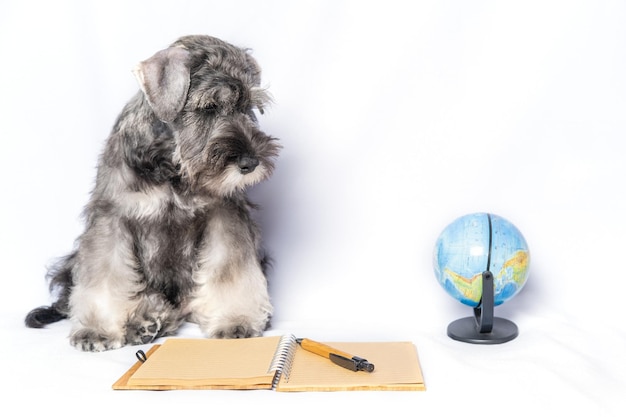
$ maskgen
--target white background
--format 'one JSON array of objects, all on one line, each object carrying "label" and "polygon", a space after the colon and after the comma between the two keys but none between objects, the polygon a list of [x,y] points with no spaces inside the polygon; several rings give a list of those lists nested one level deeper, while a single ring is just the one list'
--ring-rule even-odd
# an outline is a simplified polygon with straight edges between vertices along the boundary
[{"label": "white background", "polygon": [[[0,309],[0,373],[6,381],[0,409],[81,415],[180,413],[269,415],[277,410],[317,412],[406,412],[415,415],[518,415],[574,412],[616,416],[626,408],[626,327],[624,323],[624,284],[626,84],[626,3],[617,1],[181,1],[3,1],[0,5],[0,175],[2,182],[0,213],[0,260],[3,288]],[[428,389],[421,393],[317,393],[289,394],[270,392],[113,392],[109,387],[134,361],[134,347],[99,354],[79,353],[69,346],[67,321],[43,330],[25,329],[22,319],[31,308],[50,302],[44,278],[46,265],[69,251],[82,228],[80,214],[94,183],[96,160],[118,112],[138,88],[130,69],[183,34],[208,33],[252,50],[263,69],[263,80],[276,102],[259,122],[266,132],[279,138],[284,147],[273,178],[252,190],[251,197],[264,208],[259,214],[267,246],[276,261],[270,276],[275,313],[273,335],[288,332],[323,340],[411,340],[417,345]],[[445,226],[459,216],[478,211],[494,212],[517,225],[531,248],[531,275],[522,293],[495,311],[519,325],[520,337],[502,346],[477,346],[454,341],[445,336],[448,322],[472,313],[446,294],[435,280],[430,263],[434,242]],[[189,324],[180,335],[199,337],[197,329]]]}]

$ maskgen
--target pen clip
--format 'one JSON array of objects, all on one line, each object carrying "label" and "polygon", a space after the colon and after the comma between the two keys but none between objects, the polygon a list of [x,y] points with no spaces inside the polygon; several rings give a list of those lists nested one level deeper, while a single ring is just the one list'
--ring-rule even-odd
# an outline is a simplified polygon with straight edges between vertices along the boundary
[{"label": "pen clip", "polygon": [[342,367],[356,372],[358,369],[355,362],[351,359],[333,353],[329,353],[329,358],[333,363]]}]

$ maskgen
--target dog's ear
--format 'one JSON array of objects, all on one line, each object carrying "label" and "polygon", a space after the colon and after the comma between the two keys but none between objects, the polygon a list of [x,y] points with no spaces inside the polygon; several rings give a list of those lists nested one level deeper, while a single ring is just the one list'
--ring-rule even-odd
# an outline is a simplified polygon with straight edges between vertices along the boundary
[{"label": "dog's ear", "polygon": [[137,78],[144,94],[153,110],[159,119],[165,122],[172,122],[182,109],[186,100],[190,83],[190,55],[188,51],[179,47],[170,47],[157,53],[147,60],[140,62],[133,72]]}]

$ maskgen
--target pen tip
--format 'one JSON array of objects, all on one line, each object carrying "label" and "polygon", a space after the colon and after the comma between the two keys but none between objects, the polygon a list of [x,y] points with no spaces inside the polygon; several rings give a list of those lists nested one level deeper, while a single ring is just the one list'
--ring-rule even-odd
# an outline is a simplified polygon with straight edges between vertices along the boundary
[{"label": "pen tip", "polygon": [[375,367],[374,368],[374,364],[370,363],[365,363],[364,366],[364,370],[367,372],[373,372]]}]

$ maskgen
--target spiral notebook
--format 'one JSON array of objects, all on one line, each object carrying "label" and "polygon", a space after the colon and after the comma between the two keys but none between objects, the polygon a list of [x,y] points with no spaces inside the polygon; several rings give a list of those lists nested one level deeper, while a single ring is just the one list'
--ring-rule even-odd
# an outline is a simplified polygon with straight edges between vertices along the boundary
[{"label": "spiral notebook", "polygon": [[374,372],[355,372],[336,365],[326,358],[304,350],[297,343],[293,335],[243,339],[168,339],[161,345],[155,345],[146,353],[144,361],[137,361],[112,387],[117,390],[235,389],[243,390],[260,389],[273,389],[277,391],[336,391],[369,390],[419,391],[426,390],[416,348],[411,342],[374,342],[328,343],[334,347],[367,359],[376,365]]}]

